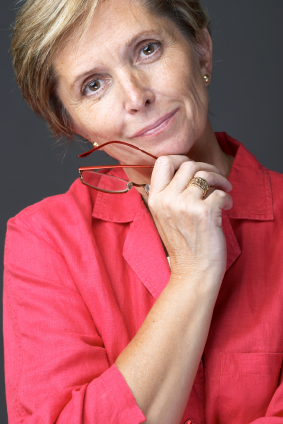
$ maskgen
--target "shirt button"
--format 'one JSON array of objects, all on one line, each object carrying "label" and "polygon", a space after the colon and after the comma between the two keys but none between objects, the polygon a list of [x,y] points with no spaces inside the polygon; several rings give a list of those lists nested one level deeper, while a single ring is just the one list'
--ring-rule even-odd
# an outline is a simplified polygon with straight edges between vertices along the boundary
[{"label": "shirt button", "polygon": [[186,420],[184,424],[196,424],[196,423],[193,419],[190,419]]}]

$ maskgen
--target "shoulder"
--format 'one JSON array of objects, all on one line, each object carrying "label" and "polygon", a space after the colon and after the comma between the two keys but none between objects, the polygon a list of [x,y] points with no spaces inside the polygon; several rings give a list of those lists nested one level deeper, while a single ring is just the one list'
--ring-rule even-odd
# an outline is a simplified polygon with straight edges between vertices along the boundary
[{"label": "shoulder", "polygon": [[55,234],[61,233],[68,231],[74,231],[80,222],[91,216],[93,205],[95,198],[90,196],[89,190],[78,181],[77,179],[66,193],[49,197],[37,203],[26,208],[14,217],[9,220],[7,225],[8,233],[13,229],[20,227],[34,233],[39,237],[52,239]]}]

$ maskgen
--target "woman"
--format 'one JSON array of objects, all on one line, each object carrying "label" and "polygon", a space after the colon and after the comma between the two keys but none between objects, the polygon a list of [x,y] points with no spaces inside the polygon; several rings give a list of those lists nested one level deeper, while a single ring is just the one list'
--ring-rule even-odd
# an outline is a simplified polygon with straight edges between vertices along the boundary
[{"label": "woman", "polygon": [[[13,43],[14,62],[18,81],[29,104],[49,122],[56,134],[79,134],[117,159],[125,167],[111,170],[97,182],[82,173],[82,179],[97,189],[75,182],[66,194],[47,199],[25,210],[9,222],[6,245],[4,299],[5,366],[8,410],[10,423],[152,423],[280,423],[283,416],[283,390],[281,382],[282,349],[281,320],[281,273],[278,266],[282,251],[281,245],[271,245],[272,238],[282,234],[280,219],[282,176],[265,170],[242,145],[223,133],[215,135],[208,119],[208,87],[212,70],[212,47],[207,18],[198,1],[106,0],[102,2],[46,1],[27,1],[17,19]],[[113,194],[112,177],[128,179],[139,185],[122,194]],[[142,169],[125,165],[148,165]]]}]

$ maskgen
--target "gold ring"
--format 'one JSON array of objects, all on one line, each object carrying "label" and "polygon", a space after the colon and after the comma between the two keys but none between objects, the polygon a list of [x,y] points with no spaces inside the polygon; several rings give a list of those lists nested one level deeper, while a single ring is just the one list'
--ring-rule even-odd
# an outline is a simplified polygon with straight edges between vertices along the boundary
[{"label": "gold ring", "polygon": [[195,186],[200,187],[203,193],[203,197],[205,197],[205,196],[208,191],[210,187],[207,181],[204,179],[200,177],[194,177],[194,178],[190,180],[189,185],[188,183],[187,187],[191,186]]}]

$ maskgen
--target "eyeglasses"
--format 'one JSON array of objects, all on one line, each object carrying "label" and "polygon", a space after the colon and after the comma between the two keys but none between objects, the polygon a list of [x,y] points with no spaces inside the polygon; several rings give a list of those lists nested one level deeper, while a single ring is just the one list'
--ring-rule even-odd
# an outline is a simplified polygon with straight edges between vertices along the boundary
[{"label": "eyeglasses", "polygon": [[[141,184],[133,182],[119,176],[120,173],[124,177],[119,170],[127,169],[131,168],[136,170],[141,169],[152,169],[154,165],[122,165],[118,165],[88,166],[80,167],[79,170],[80,181],[85,185],[96,190],[107,193],[119,194],[127,192],[134,187],[143,187],[145,191],[149,195],[150,184]],[[120,141],[110,141],[99,146],[94,142],[94,148],[78,156],[80,159],[88,156],[92,153],[110,144],[120,144],[125,146],[128,148],[137,150],[147,155],[156,160],[157,157],[131,144]],[[114,169],[116,172],[113,173]]]}]

